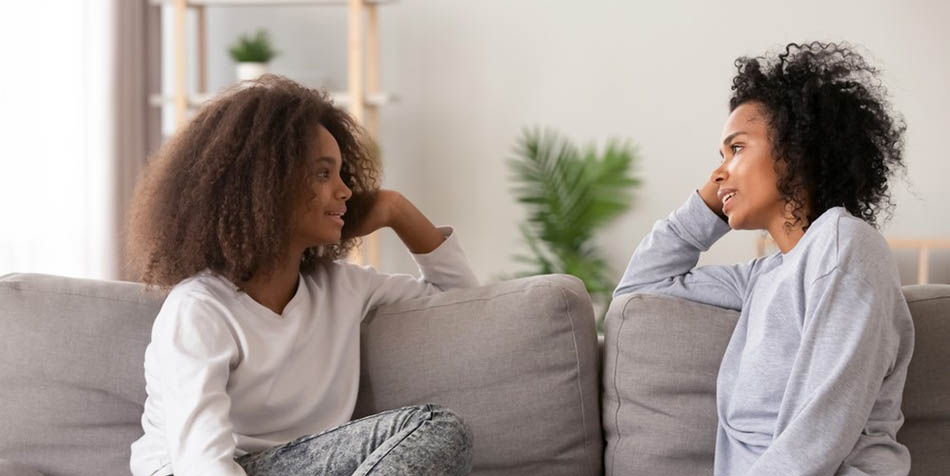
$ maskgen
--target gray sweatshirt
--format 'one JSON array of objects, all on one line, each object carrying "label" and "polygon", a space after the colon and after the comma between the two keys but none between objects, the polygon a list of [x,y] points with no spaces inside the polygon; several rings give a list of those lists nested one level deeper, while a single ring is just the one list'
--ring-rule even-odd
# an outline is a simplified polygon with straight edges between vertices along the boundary
[{"label": "gray sweatshirt", "polygon": [[665,294],[740,311],[740,317],[724,355],[717,379],[718,430],[715,457],[716,476],[771,475],[907,475],[911,464],[908,450],[895,439],[902,422],[901,398],[915,337],[911,317],[901,290],[896,264],[884,238],[872,227],[840,207],[830,209],[813,222],[799,243],[786,254],[778,253],[740,265],[696,267],[699,256],[731,228],[706,206],[699,194],[695,193],[666,219],[658,221],[634,253],[615,294],[645,292]]}]

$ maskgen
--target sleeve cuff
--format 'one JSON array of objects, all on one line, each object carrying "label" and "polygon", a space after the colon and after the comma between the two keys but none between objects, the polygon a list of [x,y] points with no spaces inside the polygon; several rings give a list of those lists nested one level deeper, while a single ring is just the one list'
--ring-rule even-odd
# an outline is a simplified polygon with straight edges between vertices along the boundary
[{"label": "sleeve cuff", "polygon": [[461,247],[456,236],[455,238],[454,228],[450,226],[440,226],[436,229],[442,234],[445,239],[440,245],[430,252],[417,254],[411,253],[413,257],[420,266],[423,262],[438,261],[442,255],[450,254],[454,251],[461,251]]},{"label": "sleeve cuff", "polygon": [[441,226],[437,228],[446,238],[437,248],[426,254],[411,254],[426,281],[437,283],[445,282],[450,283],[451,287],[469,287],[478,286],[478,282],[471,270],[466,255],[452,226]]}]

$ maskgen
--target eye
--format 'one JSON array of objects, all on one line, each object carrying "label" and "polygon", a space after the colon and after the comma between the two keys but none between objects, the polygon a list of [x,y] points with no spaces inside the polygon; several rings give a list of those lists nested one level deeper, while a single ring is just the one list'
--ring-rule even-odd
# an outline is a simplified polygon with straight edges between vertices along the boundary
[{"label": "eye", "polygon": [[330,170],[328,169],[322,169],[317,172],[318,177],[323,178],[329,178],[330,176]]},{"label": "eye", "polygon": [[735,144],[734,144],[730,146],[730,149],[733,155],[737,154],[737,153],[745,147],[743,145]]}]

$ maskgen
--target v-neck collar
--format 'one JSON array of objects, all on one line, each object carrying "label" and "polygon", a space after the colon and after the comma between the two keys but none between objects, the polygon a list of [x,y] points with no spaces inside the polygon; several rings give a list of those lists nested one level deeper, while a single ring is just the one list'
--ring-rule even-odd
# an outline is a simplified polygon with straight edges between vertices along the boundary
[{"label": "v-neck collar", "polygon": [[305,289],[305,283],[302,274],[298,273],[298,281],[295,293],[285,306],[282,313],[278,314],[268,307],[255,300],[248,294],[235,286],[235,291],[239,294],[239,299],[253,311],[260,314],[265,314],[274,319],[285,320],[290,314],[294,308],[298,306],[298,303],[304,299],[307,292]]}]

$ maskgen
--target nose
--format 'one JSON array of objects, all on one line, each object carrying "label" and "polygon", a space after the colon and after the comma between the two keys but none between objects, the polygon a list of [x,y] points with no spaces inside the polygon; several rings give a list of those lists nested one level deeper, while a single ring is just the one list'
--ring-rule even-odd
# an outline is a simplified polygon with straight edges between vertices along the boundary
[{"label": "nose", "polygon": [[337,198],[343,201],[346,201],[350,199],[352,195],[352,191],[341,178],[340,182],[340,186],[337,191]]},{"label": "nose", "polygon": [[714,183],[719,184],[723,183],[728,177],[727,165],[727,161],[724,160],[711,174],[711,178]]}]

